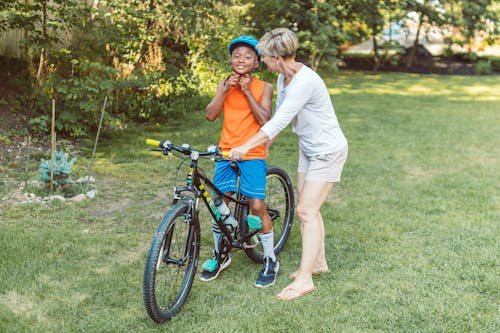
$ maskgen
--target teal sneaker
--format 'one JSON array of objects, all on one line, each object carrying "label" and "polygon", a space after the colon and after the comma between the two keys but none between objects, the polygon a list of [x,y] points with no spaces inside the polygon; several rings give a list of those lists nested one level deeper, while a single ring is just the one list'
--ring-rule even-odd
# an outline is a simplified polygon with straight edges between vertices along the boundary
[{"label": "teal sneaker", "polygon": [[202,267],[203,269],[200,275],[200,280],[206,282],[216,279],[221,271],[228,267],[231,262],[231,258],[227,255],[222,258],[214,251],[214,255],[213,259],[206,260]]}]

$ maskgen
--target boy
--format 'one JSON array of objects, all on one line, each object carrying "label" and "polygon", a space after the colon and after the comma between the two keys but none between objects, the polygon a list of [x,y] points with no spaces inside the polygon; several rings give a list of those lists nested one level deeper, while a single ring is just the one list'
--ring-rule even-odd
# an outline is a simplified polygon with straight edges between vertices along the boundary
[{"label": "boy", "polygon": [[[227,151],[242,144],[256,133],[271,118],[273,89],[271,84],[252,77],[251,73],[259,67],[260,53],[256,46],[258,41],[250,36],[240,36],[229,43],[228,47],[231,58],[230,64],[232,72],[226,80],[220,82],[216,94],[206,109],[206,118],[210,121],[214,121],[223,111],[223,124],[219,148],[223,151]],[[242,193],[249,198],[251,213],[260,217],[263,225],[259,237],[263,247],[264,257],[263,268],[253,286],[264,288],[274,284],[279,267],[274,251],[274,237],[271,220],[264,204],[266,184],[266,168],[267,146],[261,145],[248,152],[242,161],[238,162],[241,175],[240,186]],[[214,183],[224,193],[230,195],[236,192],[236,172],[231,166],[231,161],[217,162],[214,174]],[[200,279],[204,281],[210,281],[216,278],[222,270],[230,264],[232,258],[220,254],[218,248],[221,235],[216,224],[212,221],[214,241],[214,259],[218,262],[214,271],[203,270]]]}]

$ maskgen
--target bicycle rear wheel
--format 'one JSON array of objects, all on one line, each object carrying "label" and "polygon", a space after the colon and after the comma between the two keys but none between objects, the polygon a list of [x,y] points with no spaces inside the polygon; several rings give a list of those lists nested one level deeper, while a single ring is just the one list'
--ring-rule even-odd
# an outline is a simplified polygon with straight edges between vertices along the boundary
[{"label": "bicycle rear wheel", "polygon": [[186,300],[192,285],[196,270],[199,257],[200,243],[200,228],[195,216],[189,215],[192,221],[187,220],[188,204],[182,201],[172,206],[161,221],[152,240],[145,267],[143,282],[143,297],[146,310],[151,319],[158,323],[168,320],[178,312]]},{"label": "bicycle rear wheel", "polygon": [[[267,210],[272,220],[274,233],[274,248],[275,254],[281,252],[288,238],[292,226],[294,215],[294,193],[292,184],[288,175],[284,170],[276,166],[268,166],[266,178],[266,197],[265,201]],[[262,246],[257,236],[254,236],[247,244],[251,247],[244,250],[247,256],[256,262],[263,263],[263,251]],[[240,219],[240,226],[241,234],[246,234],[249,230],[246,220],[247,211],[243,210]]]}]

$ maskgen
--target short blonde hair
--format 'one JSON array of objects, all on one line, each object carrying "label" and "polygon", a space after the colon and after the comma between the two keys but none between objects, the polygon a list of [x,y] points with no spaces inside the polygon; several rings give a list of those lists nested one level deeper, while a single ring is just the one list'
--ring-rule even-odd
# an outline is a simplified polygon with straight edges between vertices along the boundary
[{"label": "short blonde hair", "polygon": [[298,49],[298,41],[295,33],[290,30],[286,28],[276,28],[271,31],[264,34],[257,45],[257,48],[261,50],[262,54],[266,56],[276,57],[280,56],[284,58],[295,58],[297,47]]}]

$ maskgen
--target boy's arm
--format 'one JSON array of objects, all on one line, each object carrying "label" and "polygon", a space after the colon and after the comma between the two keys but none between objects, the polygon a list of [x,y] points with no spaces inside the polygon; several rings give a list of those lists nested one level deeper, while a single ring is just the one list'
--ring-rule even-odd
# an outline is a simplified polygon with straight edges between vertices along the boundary
[{"label": "boy's arm", "polygon": [[218,86],[216,94],[210,103],[206,106],[206,119],[212,122],[215,121],[222,111],[223,109],[224,100],[230,87],[225,85],[225,81],[221,81]]},{"label": "boy's arm", "polygon": [[261,126],[265,124],[271,117],[272,113],[272,107],[273,87],[270,83],[266,82],[264,88],[264,89],[260,105],[253,95],[250,90],[250,84],[252,77],[248,74],[240,78],[240,84],[242,91],[245,95],[253,113],[256,119]]}]

